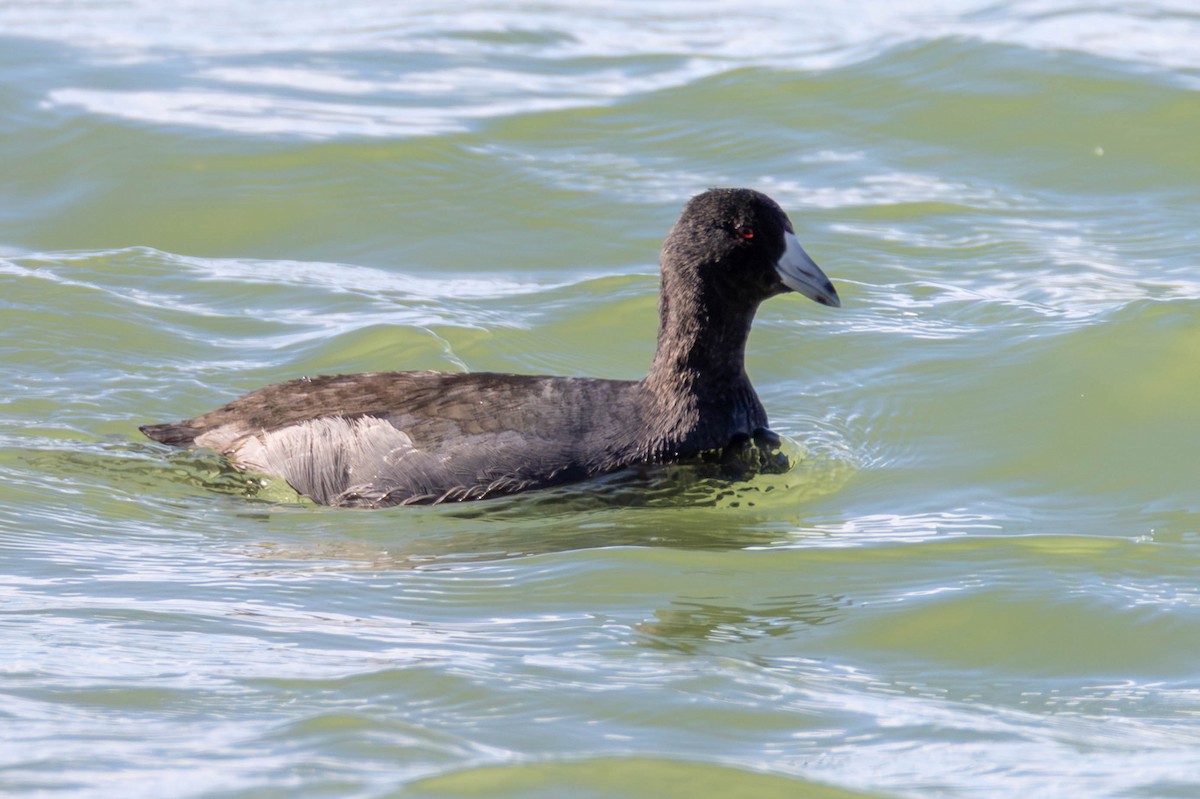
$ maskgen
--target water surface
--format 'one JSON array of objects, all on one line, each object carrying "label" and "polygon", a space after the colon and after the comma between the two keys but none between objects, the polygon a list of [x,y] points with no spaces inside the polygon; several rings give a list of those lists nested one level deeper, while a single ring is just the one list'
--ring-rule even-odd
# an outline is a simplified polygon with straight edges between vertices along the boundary
[{"label": "water surface", "polygon": [[[16,797],[406,797],[1183,797],[1199,793],[1200,496],[1197,492],[1200,296],[1195,209],[1200,205],[1200,20],[1189,3],[939,2],[761,3],[751,9],[712,2],[491,4],[60,2],[0,4],[0,585],[3,640],[0,790]],[[653,353],[657,247],[685,199],[711,185],[751,185],[777,197],[843,297],[842,310],[781,296],[762,307],[746,360],[765,405],[799,462],[790,473],[722,487],[669,473],[650,486],[607,483],[458,507],[359,512],[319,508],[232,471],[211,455],[172,453],[139,437],[137,424],[188,417],[264,384],[308,374],[409,368],[639,377]]]}]

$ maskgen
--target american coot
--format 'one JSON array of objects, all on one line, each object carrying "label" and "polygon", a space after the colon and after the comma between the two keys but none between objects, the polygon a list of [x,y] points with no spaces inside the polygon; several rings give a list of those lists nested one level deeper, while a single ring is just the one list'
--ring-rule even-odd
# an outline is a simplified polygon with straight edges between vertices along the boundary
[{"label": "american coot", "polygon": [[283,478],[299,493],[323,504],[369,507],[482,499],[581,480],[634,465],[713,457],[751,441],[777,445],[764,409],[744,371],[744,349],[756,309],[763,300],[792,289],[824,305],[841,305],[834,286],[798,243],[787,215],[766,195],[749,189],[713,189],[690,199],[662,247],[658,345],[648,376],[638,381],[483,373],[397,372],[302,378],[265,387],[210,412],[176,424],[145,425],[140,429],[152,439],[170,445],[207,447],[224,454],[235,466]]}]

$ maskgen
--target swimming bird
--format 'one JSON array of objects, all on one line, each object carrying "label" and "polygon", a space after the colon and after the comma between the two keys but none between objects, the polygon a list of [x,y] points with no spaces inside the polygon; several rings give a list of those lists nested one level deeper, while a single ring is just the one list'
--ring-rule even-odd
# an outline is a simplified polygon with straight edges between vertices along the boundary
[{"label": "swimming bird", "polygon": [[483,499],[578,481],[638,465],[717,457],[753,442],[772,448],[780,444],[744,368],[744,351],[754,315],[763,300],[792,290],[827,306],[841,305],[833,284],[801,247],[788,216],[772,198],[751,189],[712,189],[690,199],[662,245],[657,347],[648,373],[641,381],[490,373],[387,372],[301,378],[268,386],[190,420],[140,427],[150,439],[174,446],[211,448],[241,469],[282,478],[302,495],[327,505],[376,507]]}]

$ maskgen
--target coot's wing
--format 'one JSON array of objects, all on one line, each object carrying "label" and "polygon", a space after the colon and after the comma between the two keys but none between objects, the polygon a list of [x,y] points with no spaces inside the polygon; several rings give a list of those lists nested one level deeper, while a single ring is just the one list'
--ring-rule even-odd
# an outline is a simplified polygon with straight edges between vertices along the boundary
[{"label": "coot's wing", "polygon": [[625,465],[639,418],[633,382],[576,378],[408,372],[325,377],[292,381],[263,388],[208,414],[181,423],[144,428],[152,438],[177,445],[193,444],[219,450],[241,467],[281,477],[300,493],[324,504],[373,506],[477,499],[576,480]]}]

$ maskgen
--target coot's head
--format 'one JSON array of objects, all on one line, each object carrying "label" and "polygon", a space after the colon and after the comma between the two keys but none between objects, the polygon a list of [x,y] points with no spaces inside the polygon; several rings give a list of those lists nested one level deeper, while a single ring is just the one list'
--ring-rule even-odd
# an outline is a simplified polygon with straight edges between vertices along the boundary
[{"label": "coot's head", "polygon": [[777,294],[793,290],[823,305],[840,306],[838,294],[829,279],[804,251],[785,212],[771,198],[755,190],[718,188],[707,191],[690,199],[664,243],[662,264],[665,286],[680,280],[710,289],[726,303],[738,298],[752,305]]}]

